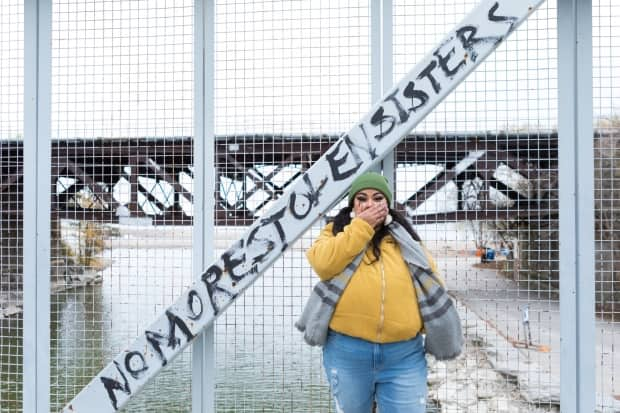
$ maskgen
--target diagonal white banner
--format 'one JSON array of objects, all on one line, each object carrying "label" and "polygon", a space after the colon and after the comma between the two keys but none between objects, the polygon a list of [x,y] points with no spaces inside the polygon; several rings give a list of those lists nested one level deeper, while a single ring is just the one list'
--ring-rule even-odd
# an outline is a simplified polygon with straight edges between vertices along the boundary
[{"label": "diagonal white banner", "polygon": [[298,238],[320,217],[334,205],[348,189],[353,179],[370,168],[392,150],[406,134],[422,120],[442,100],[545,0],[500,0],[482,2],[368,112],[349,132],[345,134],[277,200],[265,216],[259,219],[225,252],[202,275],[201,280],[196,282],[185,292],[126,349],[119,354],[63,409],[64,413],[82,413],[113,412],[121,408],[134,396],[245,290]]}]

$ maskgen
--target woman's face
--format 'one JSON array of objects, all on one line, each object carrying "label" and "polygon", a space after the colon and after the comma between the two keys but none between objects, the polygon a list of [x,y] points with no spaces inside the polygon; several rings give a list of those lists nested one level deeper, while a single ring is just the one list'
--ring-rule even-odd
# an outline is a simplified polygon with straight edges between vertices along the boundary
[{"label": "woman's face", "polygon": [[382,206],[387,208],[387,200],[383,194],[383,193],[374,189],[363,189],[356,193],[354,197],[353,210],[356,216],[358,216],[364,211],[374,206]]}]

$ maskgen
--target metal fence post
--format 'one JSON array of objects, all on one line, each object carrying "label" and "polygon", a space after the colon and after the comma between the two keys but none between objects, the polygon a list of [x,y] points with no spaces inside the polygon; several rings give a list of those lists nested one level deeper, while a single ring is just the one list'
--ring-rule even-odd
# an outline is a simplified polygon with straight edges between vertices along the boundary
[{"label": "metal fence post", "polygon": [[44,0],[26,0],[24,4],[24,113],[23,240],[23,411],[27,413],[46,413],[50,411],[50,241],[50,145],[51,45],[51,2]]},{"label": "metal fence post", "polygon": [[[371,0],[369,4],[370,10],[370,64],[371,62],[370,71],[370,101],[374,104],[381,98],[383,93],[382,86],[382,41],[381,0]],[[375,166],[371,169],[377,172],[381,172],[382,167],[382,163]]]},{"label": "metal fence post", "polygon": [[[214,202],[215,172],[213,148],[214,144],[214,21],[214,0],[196,0],[195,5],[194,30],[194,89],[194,155],[193,256],[193,270],[198,280],[207,264],[214,258]],[[215,411],[215,354],[214,325],[210,325],[193,343],[192,364],[192,413],[206,413]]]},{"label": "metal fence post", "polygon": [[562,378],[561,383],[561,406],[563,412],[594,412],[595,394],[595,372],[594,357],[596,341],[594,323],[594,289],[595,277],[594,254],[594,206],[592,77],[592,0],[559,0],[558,5],[558,46],[559,70],[558,77],[559,121],[559,169],[560,265],[561,359]]},{"label": "metal fence post", "polygon": [[[392,52],[392,0],[373,0],[370,5],[370,26],[371,40],[370,44],[371,64],[371,102],[376,103],[386,93],[393,83]],[[391,189],[395,190],[395,178],[394,151],[392,151],[384,157],[381,164],[378,168],[383,170],[383,174],[388,179]]]},{"label": "metal fence post", "polygon": [[[381,86],[382,88],[381,95],[385,95],[393,84],[393,4],[392,0],[383,0],[381,12],[382,29],[381,54],[382,58],[381,79]],[[383,171],[394,193],[396,190],[396,180],[395,149],[385,156],[382,162]]]}]

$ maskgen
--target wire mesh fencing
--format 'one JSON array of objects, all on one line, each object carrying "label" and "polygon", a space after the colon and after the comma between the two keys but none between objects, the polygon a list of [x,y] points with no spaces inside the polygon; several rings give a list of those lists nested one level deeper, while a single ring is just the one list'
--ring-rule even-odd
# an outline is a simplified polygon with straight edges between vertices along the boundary
[{"label": "wire mesh fencing", "polygon": [[[194,89],[195,18],[193,1],[57,0],[52,3],[51,86],[51,343],[51,409],[56,412],[193,282],[192,234],[195,212]],[[549,0],[395,148],[392,164],[383,163],[384,171],[394,176],[395,207],[407,215],[437,261],[462,318],[466,337],[465,354],[447,364],[430,359],[428,411],[560,411],[560,369],[558,137],[557,1]],[[436,46],[446,33],[478,4],[476,0],[392,1],[391,20],[377,27],[372,1],[329,1],[221,0],[214,3],[214,124],[213,159],[199,159],[214,170],[213,221],[209,225],[214,257],[221,255],[344,133],[370,109],[379,69],[390,72],[395,83]],[[323,370],[320,350],[306,345],[293,326],[317,278],[303,255],[328,219],[345,204],[340,202],[297,241],[215,321],[215,411],[253,412],[257,411],[310,412],[334,410]],[[23,166],[23,2],[10,0],[0,6],[0,147],[2,151],[0,191],[0,412],[22,411],[23,294],[21,212]],[[618,6],[609,0],[593,3],[593,63],[596,273],[596,403],[598,411],[616,411],[619,392],[615,371],[619,334],[617,321],[615,184],[618,119]],[[127,411],[191,411],[192,356],[186,351],[128,405]],[[372,41],[377,30],[391,35],[391,67],[372,66],[383,45]]]},{"label": "wire mesh fencing", "polygon": [[[507,408],[516,411],[557,411],[559,403],[559,359],[560,355],[559,316],[557,158],[557,49],[555,1],[548,1],[541,6],[507,42],[503,44],[395,149],[397,200],[411,216],[422,237],[434,254],[449,288],[459,304],[466,329],[466,351],[455,363],[432,363],[429,382],[431,398],[446,411],[500,411]],[[418,59],[442,38],[447,29],[457,23],[477,2],[473,1],[422,2],[394,2],[394,77],[398,78]]]},{"label": "wire mesh fencing", "polygon": [[593,79],[594,143],[594,192],[596,256],[595,303],[597,320],[596,329],[596,361],[597,405],[603,407],[604,411],[612,411],[618,408],[614,403],[620,393],[617,370],[620,361],[616,348],[620,340],[618,306],[619,288],[617,272],[617,238],[618,222],[617,218],[618,202],[617,186],[618,164],[618,145],[620,126],[618,111],[620,104],[620,85],[615,74],[620,67],[617,50],[620,43],[619,26],[616,17],[620,15],[620,5],[607,1],[593,1]]},{"label": "wire mesh fencing", "polygon": [[21,311],[23,295],[23,221],[21,213],[23,200],[23,154],[20,150],[23,142],[23,114],[24,78],[23,74],[24,48],[24,24],[23,1],[9,1],[2,4],[3,10],[0,14],[0,53],[3,57],[0,61],[0,236],[0,401],[1,411],[9,413],[22,411],[23,351],[23,315]]},{"label": "wire mesh fencing", "polygon": [[[370,7],[368,1],[353,1],[342,4],[322,2],[251,1],[220,1],[215,6],[215,82],[216,188],[216,210],[224,219],[216,226],[217,256],[233,241],[240,237],[245,226],[262,216],[289,185],[316,161],[336,138],[367,111],[370,104]],[[293,326],[314,283],[314,278],[303,254],[318,233],[314,227],[289,247],[279,260],[218,319],[216,326],[216,357],[218,368],[216,403],[218,411],[332,411],[329,393],[322,370],[320,351],[306,345]]]},{"label": "wire mesh fencing", "polygon": [[[192,282],[192,258],[193,108],[193,2],[73,1],[53,1],[52,18],[52,194],[51,279],[52,283],[51,374],[51,406],[53,411],[60,411],[101,368],[104,362],[119,352]],[[131,411],[188,411],[191,397],[191,356],[186,351],[127,408]]]}]

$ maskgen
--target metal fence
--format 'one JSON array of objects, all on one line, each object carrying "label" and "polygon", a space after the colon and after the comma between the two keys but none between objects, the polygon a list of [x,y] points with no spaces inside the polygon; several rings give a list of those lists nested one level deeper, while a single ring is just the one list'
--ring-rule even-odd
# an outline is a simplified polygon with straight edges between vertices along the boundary
[{"label": "metal fence", "polygon": [[618,172],[618,154],[617,145],[619,134],[618,112],[620,93],[620,85],[615,74],[620,66],[618,58],[618,47],[620,43],[620,37],[617,32],[616,17],[620,15],[620,5],[613,2],[600,1],[593,4],[592,48],[592,86],[594,121],[594,209],[595,213],[596,273],[595,301],[597,322],[596,327],[596,404],[611,409],[609,398],[618,399],[619,390],[618,381],[618,318],[619,314],[618,299],[618,280],[614,273],[617,265],[618,196],[615,183]]},{"label": "metal fence", "polygon": [[22,209],[23,189],[15,184],[23,173],[23,157],[16,148],[22,143],[24,131],[23,127],[24,83],[23,69],[24,51],[24,25],[23,4],[19,0],[4,3],[0,19],[0,47],[3,58],[0,64],[0,132],[7,152],[3,151],[1,160],[0,225],[0,262],[1,268],[0,287],[1,307],[0,324],[0,406],[3,413],[6,405],[13,406],[10,411],[21,411],[21,406],[23,394],[21,386],[23,374],[23,319],[20,306],[23,300],[21,273],[22,259],[22,237],[18,229],[22,225],[16,218],[18,211]]},{"label": "metal fence", "polygon": [[[172,226],[168,221],[191,224],[192,162],[191,139],[173,139],[193,136],[193,2],[144,2],[56,1],[52,3],[51,58],[52,83],[51,137],[58,147],[52,151],[53,187],[51,211],[69,211],[63,219],[52,218],[53,229],[59,236],[52,237],[51,360],[51,411],[58,411],[99,371],[102,361],[121,351],[131,338],[185,289],[192,279],[191,226]],[[133,411],[169,411],[177,406],[188,406],[191,398],[191,357],[187,352],[150,385],[128,410]],[[106,210],[111,216],[89,218],[83,214]],[[161,388],[169,388],[169,394],[161,397]]]},{"label": "metal fence", "polygon": [[[59,411],[193,282],[207,265],[241,236],[321,155],[479,3],[473,0],[405,1],[148,1],[112,0],[10,1],[0,3],[0,171],[0,412]],[[457,303],[466,332],[465,354],[448,363],[430,361],[428,411],[560,411],[579,411],[587,407],[610,412],[620,409],[616,367],[620,360],[615,347],[620,336],[617,320],[616,170],[620,96],[618,42],[620,6],[609,0],[593,0],[591,21],[580,2],[548,0],[389,154],[380,165],[394,186],[396,206],[406,212],[432,252]],[[173,361],[128,404],[126,411],[333,412],[318,350],[307,346],[293,326],[316,279],[303,255],[325,222],[321,219],[309,229],[201,335],[192,349]],[[592,65],[583,59],[572,35],[592,40]],[[593,133],[579,136],[591,109]],[[593,175],[593,196],[579,179]],[[579,100],[585,83],[591,99]]]},{"label": "metal fence", "polygon": [[[246,209],[252,221],[266,212],[274,200],[320,153],[311,153],[310,146],[324,135],[341,134],[367,110],[370,104],[370,4],[365,0],[342,3],[316,2],[224,2],[215,4],[214,118],[215,138],[223,144],[216,154],[215,168],[220,173],[216,196],[231,210]],[[312,230],[297,242],[232,306],[218,319],[215,329],[215,356],[218,372],[215,391],[216,411],[330,411],[329,395],[321,368],[320,352],[307,346],[293,326],[313,283],[313,275],[302,254],[317,231]],[[216,240],[223,247],[215,253],[217,257],[239,237],[240,216],[233,216],[224,225],[215,227]],[[287,142],[299,142],[298,151],[286,148]]]}]

